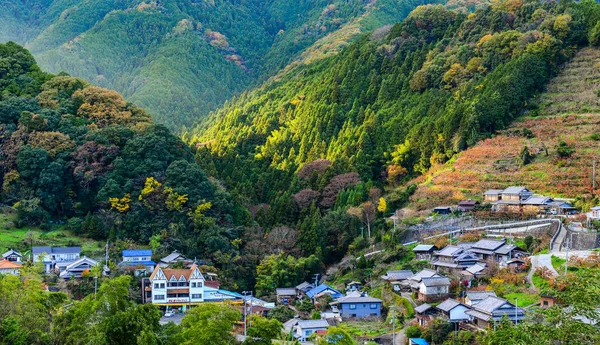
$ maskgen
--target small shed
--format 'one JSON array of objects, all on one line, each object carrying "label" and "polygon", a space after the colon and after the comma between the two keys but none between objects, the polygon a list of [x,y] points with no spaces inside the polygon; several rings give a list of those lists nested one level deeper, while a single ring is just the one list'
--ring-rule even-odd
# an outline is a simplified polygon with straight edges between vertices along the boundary
[{"label": "small shed", "polygon": [[439,249],[434,245],[422,244],[420,244],[413,248],[413,251],[417,260],[431,260],[433,256],[433,253]]},{"label": "small shed", "polygon": [[474,208],[480,204],[480,202],[476,200],[469,199],[467,200],[461,200],[458,204],[458,210],[462,212],[468,212],[473,211]]},{"label": "small shed", "polygon": [[433,213],[437,213],[439,215],[448,215],[452,213],[452,208],[448,206],[438,206],[440,207],[436,207],[433,209]]}]

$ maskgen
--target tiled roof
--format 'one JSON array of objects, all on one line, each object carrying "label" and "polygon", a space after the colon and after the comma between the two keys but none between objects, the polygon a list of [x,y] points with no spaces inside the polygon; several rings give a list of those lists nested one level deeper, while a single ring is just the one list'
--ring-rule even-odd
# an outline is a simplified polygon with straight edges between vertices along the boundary
[{"label": "tiled roof", "polygon": [[498,240],[482,239],[474,244],[471,248],[475,249],[494,250],[500,247],[506,243],[506,241],[504,240]]},{"label": "tiled roof", "polygon": [[490,320],[492,316],[472,309],[467,311],[466,310],[465,314],[472,316],[478,319],[483,319],[481,320],[489,321]]},{"label": "tiled roof", "polygon": [[314,287],[311,283],[305,282],[304,282],[294,287],[299,290],[303,290],[310,289]]},{"label": "tiled roof", "polygon": [[485,270],[486,266],[485,264],[478,263],[474,265],[467,268],[466,271],[474,275],[480,273],[484,270]]},{"label": "tiled roof", "polygon": [[486,195],[495,195],[500,194],[504,191],[502,190],[492,189],[487,191],[483,194]]},{"label": "tiled roof", "polygon": [[512,186],[507,188],[502,191],[503,194],[518,194],[522,192],[528,190],[524,187],[520,186]]},{"label": "tiled roof", "polygon": [[497,254],[506,255],[510,252],[514,250],[517,250],[525,252],[526,251],[522,249],[513,244],[507,244],[496,250],[496,252]]},{"label": "tiled roof", "polygon": [[[165,263],[169,263],[181,257],[184,259],[186,258],[176,250],[170,254],[160,260],[160,261]],[[150,251],[150,255],[151,257],[151,253]]]},{"label": "tiled roof", "polygon": [[23,266],[17,263],[6,260],[2,260],[1,262],[0,260],[0,269],[19,269]]},{"label": "tiled roof", "polygon": [[477,301],[482,300],[488,297],[493,296],[491,297],[496,297],[496,293],[493,291],[469,291],[471,292],[467,292],[467,297],[472,301]]},{"label": "tiled roof", "polygon": [[414,276],[410,277],[410,280],[418,281],[419,282],[424,278],[432,277],[438,274],[437,273],[437,272],[433,270],[429,269],[423,269],[415,274]]},{"label": "tiled roof", "polygon": [[276,295],[279,296],[295,296],[296,294],[296,292],[295,288],[277,288],[276,291]]},{"label": "tiled roof", "polygon": [[432,308],[432,306],[426,303],[423,304],[414,308],[414,311],[420,314],[423,313]]},{"label": "tiled roof", "polygon": [[442,276],[443,277],[436,277],[424,278],[423,277],[422,282],[426,287],[443,286],[449,286],[450,284],[450,279]]},{"label": "tiled roof", "polygon": [[431,263],[434,266],[446,267],[451,268],[458,268],[460,265],[456,263],[452,262],[448,262],[437,260]]},{"label": "tiled roof", "polygon": [[480,203],[476,200],[463,200],[458,203],[459,206],[474,206]]},{"label": "tiled roof", "polygon": [[549,203],[553,201],[551,198],[543,196],[532,196],[523,202],[523,204],[530,205],[544,205]]},{"label": "tiled roof", "polygon": [[298,321],[298,326],[302,328],[302,329],[319,328],[328,328],[329,326],[328,322],[325,320],[302,320]]},{"label": "tiled roof", "polygon": [[477,310],[482,312],[491,314],[495,310],[508,302],[507,300],[503,299],[493,296],[488,296],[488,297],[482,300],[474,306],[474,309],[478,309]]},{"label": "tiled roof", "polygon": [[456,307],[460,305],[464,305],[456,300],[450,298],[439,304],[436,308],[445,312],[448,312]]},{"label": "tiled roof", "polygon": [[325,291],[329,290],[333,292],[332,295],[334,297],[341,297],[342,293],[339,291],[323,283],[316,287],[306,292],[306,295],[311,298],[313,298],[313,296],[317,295]]},{"label": "tiled roof", "polygon": [[384,280],[389,280],[394,281],[407,279],[413,276],[414,274],[412,271],[408,270],[397,270],[393,271],[388,271],[385,276],[383,276]]},{"label": "tiled roof", "polygon": [[156,265],[156,266],[153,272],[149,278],[152,281],[160,269],[161,270],[165,276],[167,281],[171,279],[172,276],[176,276],[175,277],[178,281],[182,275],[183,275],[185,279],[189,281],[190,277],[194,271],[198,268],[196,264],[194,264],[188,269],[167,269],[169,268],[161,269],[160,265]]},{"label": "tiled roof", "polygon": [[10,249],[10,250],[4,253],[3,256],[5,258],[13,254],[20,256],[21,256],[23,255],[19,252],[13,249]]},{"label": "tiled roof", "polygon": [[463,249],[459,247],[453,245],[449,245],[447,246],[436,253],[436,255],[443,256],[451,256],[458,255]]}]

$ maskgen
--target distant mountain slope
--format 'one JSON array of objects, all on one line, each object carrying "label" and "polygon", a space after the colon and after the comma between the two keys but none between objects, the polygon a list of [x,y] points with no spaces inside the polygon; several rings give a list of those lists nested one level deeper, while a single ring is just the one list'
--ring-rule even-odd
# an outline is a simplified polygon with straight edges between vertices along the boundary
[{"label": "distant mountain slope", "polygon": [[[416,208],[427,208],[437,205],[454,203],[461,199],[469,197],[480,198],[483,190],[495,188],[504,188],[510,185],[521,185],[526,186],[536,192],[554,196],[573,198],[592,193],[592,173],[594,156],[600,161],[600,100],[598,93],[600,86],[600,49],[587,48],[580,51],[558,76],[549,83],[547,90],[536,100],[539,107],[517,121],[507,129],[496,135],[459,154],[456,160],[433,168],[428,174],[416,180],[419,187],[412,200]],[[560,158],[557,152],[557,146],[561,140],[576,150],[570,157]],[[527,147],[534,157],[529,164],[523,165],[520,154],[523,147]]]},{"label": "distant mountain slope", "polygon": [[[334,56],[307,64],[229,102],[205,123],[184,135],[184,140],[198,145],[197,159],[207,171],[223,180],[233,193],[239,193],[255,204],[268,204],[273,214],[301,199],[303,206],[313,201],[324,211],[332,207],[357,206],[366,199],[364,191],[349,190],[331,198],[327,189],[328,174],[358,173],[363,180],[391,190],[412,177],[428,173],[430,168],[454,160],[457,154],[500,131],[535,107],[532,101],[560,71],[560,66],[572,58],[578,46],[585,45],[600,17],[600,6],[593,1],[552,3],[505,1],[483,8],[469,15],[436,5],[419,6],[402,22],[391,28],[388,34],[377,32],[363,37]],[[412,188],[390,192],[387,201],[388,210],[401,205],[409,196]],[[298,176],[306,167],[317,170],[303,177]],[[332,167],[325,171],[316,169],[327,162]],[[518,155],[522,145],[512,149]]]},{"label": "distant mountain slope", "polygon": [[14,40],[27,46],[43,68],[55,73],[63,70],[102,86],[114,88],[123,93],[126,98],[146,108],[158,122],[177,128],[195,123],[201,117],[247,87],[275,73],[296,58],[299,54],[319,40],[324,42],[311,49],[310,59],[330,54],[362,32],[401,20],[410,10],[428,0],[297,0],[292,3],[282,0],[259,1],[207,0],[32,0],[25,3],[17,0],[8,0],[0,4],[0,41]]}]

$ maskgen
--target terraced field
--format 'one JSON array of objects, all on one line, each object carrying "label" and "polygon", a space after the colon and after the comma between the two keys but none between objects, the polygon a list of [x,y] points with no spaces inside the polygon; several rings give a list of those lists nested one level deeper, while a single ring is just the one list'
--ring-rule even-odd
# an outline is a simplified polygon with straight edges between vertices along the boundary
[{"label": "terraced field", "polygon": [[[536,192],[558,197],[574,197],[592,193],[592,170],[594,158],[598,156],[600,165],[600,50],[587,48],[580,51],[555,79],[549,84],[546,92],[540,95],[536,101],[538,108],[517,120],[511,127],[459,154],[457,158],[445,164],[434,167],[429,173],[414,180],[420,186],[412,199],[412,206],[418,211],[438,205],[454,203],[461,199],[468,198],[480,199],[484,190],[494,188],[503,188],[509,185],[525,185]],[[570,158],[559,158],[556,149],[559,141],[563,141],[576,150]],[[526,145],[533,156],[533,162],[523,166],[519,157],[521,150]],[[533,135],[526,136],[528,129]]]}]

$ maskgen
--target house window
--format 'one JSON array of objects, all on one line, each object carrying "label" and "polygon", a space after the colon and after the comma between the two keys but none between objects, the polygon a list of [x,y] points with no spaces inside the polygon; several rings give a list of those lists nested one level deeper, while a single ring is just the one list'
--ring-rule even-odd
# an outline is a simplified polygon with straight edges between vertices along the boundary
[{"label": "house window", "polygon": [[200,299],[202,298],[202,294],[192,294],[192,298],[195,299]]},{"label": "house window", "polygon": [[192,282],[191,285],[192,288],[195,288],[196,287],[196,283],[194,282]]},{"label": "house window", "polygon": [[201,288],[203,286],[202,283],[203,282],[198,282],[197,285],[198,288]]},{"label": "house window", "polygon": [[164,300],[165,298],[165,296],[163,295],[155,295],[154,298],[156,300]]},{"label": "house window", "polygon": [[352,310],[356,309],[356,304],[351,304],[350,303],[349,308]]},{"label": "house window", "polygon": [[546,301],[543,301],[543,305],[546,306],[548,306],[548,301],[544,300]]},{"label": "house window", "polygon": [[378,308],[378,304],[371,304],[370,307],[372,309],[377,309]]},{"label": "house window", "polygon": [[160,286],[161,289],[164,289],[165,287],[165,283],[161,283]]},{"label": "house window", "polygon": [[159,288],[159,284],[157,283],[155,283],[154,286],[154,288],[158,289]]}]

